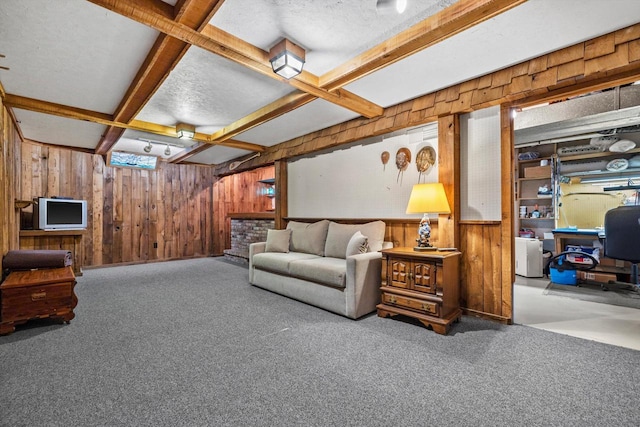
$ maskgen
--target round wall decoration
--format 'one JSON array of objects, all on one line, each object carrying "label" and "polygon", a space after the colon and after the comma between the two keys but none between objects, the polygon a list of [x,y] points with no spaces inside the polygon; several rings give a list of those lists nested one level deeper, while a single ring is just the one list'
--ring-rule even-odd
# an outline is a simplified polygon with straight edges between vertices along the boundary
[{"label": "round wall decoration", "polygon": [[420,182],[420,178],[422,177],[422,174],[426,174],[436,162],[436,153],[434,148],[430,146],[425,146],[419,150],[416,156],[416,166],[419,173],[419,178],[418,182]]},{"label": "round wall decoration", "polygon": [[402,173],[406,170],[408,166],[411,161],[411,153],[409,149],[404,146],[397,151],[396,156],[396,165],[398,169],[397,183],[399,179],[400,183],[402,183]]},{"label": "round wall decoration", "polygon": [[383,151],[381,154],[381,160],[383,164],[383,170],[386,170],[386,164],[387,164],[390,157],[390,153],[387,151]]}]

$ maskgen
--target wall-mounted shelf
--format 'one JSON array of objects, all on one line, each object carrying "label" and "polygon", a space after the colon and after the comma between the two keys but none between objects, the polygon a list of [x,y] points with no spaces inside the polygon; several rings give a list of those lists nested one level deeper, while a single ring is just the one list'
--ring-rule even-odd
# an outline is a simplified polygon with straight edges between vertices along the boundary
[{"label": "wall-mounted shelf", "polygon": [[18,209],[23,209],[33,204],[33,201],[23,200],[17,200],[16,198],[15,203],[15,208]]},{"label": "wall-mounted shelf", "polygon": [[263,195],[271,199],[271,209],[267,209],[274,212],[275,208],[275,178],[268,178],[270,179],[265,179],[257,181],[259,182],[266,185],[266,187],[264,190]]},{"label": "wall-mounted shelf", "polygon": [[598,176],[607,177],[607,176],[619,178],[623,178],[627,175],[640,175],[640,168],[628,168],[620,171],[596,170],[577,172],[561,173],[562,176],[571,177],[594,177]]},{"label": "wall-mounted shelf", "polygon": [[574,155],[558,156],[558,161],[561,162],[581,160],[591,159],[595,159],[609,157],[620,157],[631,154],[640,153],[640,148],[636,148],[622,153],[618,152],[605,151],[594,153],[576,154]]},{"label": "wall-mounted shelf", "polygon": [[[547,213],[553,214],[555,210],[555,145],[550,144],[545,146],[537,147],[533,150],[538,152],[539,156],[534,159],[517,160],[515,172],[516,182],[516,192],[515,209],[517,217],[515,219],[515,232],[518,236],[518,230],[523,229],[533,230],[535,236],[542,238],[545,232],[550,232],[555,226],[555,217],[547,217]],[[532,148],[516,148],[516,157]],[[541,217],[531,217],[535,210],[539,210]],[[545,187],[547,192],[540,193],[540,187]]]}]

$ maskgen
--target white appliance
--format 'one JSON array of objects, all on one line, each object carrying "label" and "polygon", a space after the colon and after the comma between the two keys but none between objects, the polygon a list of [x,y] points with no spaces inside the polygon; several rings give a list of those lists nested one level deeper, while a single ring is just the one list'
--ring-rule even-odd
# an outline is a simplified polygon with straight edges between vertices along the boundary
[{"label": "white appliance", "polygon": [[541,240],[533,238],[527,238],[515,237],[515,274],[526,277],[543,277],[543,243]]}]

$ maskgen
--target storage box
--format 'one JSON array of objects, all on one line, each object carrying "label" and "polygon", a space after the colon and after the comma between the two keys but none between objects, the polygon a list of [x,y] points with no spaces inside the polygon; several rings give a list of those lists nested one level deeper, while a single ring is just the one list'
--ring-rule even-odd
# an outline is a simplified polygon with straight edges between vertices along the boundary
[{"label": "storage box", "polygon": [[608,283],[611,281],[616,281],[617,279],[616,275],[612,273],[607,273],[587,271],[580,271],[579,269],[577,277],[580,280],[590,281],[594,282],[603,283]]},{"label": "storage box", "polygon": [[538,166],[528,167],[524,168],[524,178],[551,178],[551,165],[545,166]]},{"label": "storage box", "polygon": [[[583,252],[592,256],[599,262],[600,249],[588,246],[566,245],[565,251],[576,251]],[[578,254],[567,254],[566,257],[567,261],[577,264],[591,265],[593,262],[591,259],[585,256],[581,256]]]}]

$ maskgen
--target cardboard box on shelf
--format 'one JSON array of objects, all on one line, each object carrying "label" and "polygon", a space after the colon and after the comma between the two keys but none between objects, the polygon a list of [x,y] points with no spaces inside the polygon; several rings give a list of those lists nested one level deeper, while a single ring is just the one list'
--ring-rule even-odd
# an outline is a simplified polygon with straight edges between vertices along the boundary
[{"label": "cardboard box on shelf", "polygon": [[551,165],[546,166],[538,166],[528,167],[524,168],[524,178],[551,178]]}]

